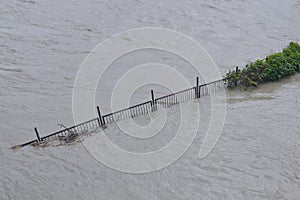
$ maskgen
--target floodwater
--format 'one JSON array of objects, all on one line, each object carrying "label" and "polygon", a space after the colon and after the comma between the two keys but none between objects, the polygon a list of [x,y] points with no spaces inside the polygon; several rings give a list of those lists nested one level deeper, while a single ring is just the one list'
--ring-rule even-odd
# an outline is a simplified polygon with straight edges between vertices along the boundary
[{"label": "floodwater", "polygon": [[[161,170],[145,174],[125,174],[109,168],[95,160],[80,143],[66,146],[39,148],[28,147],[15,151],[8,149],[12,146],[35,138],[33,127],[37,125],[42,135],[58,129],[57,124],[72,125],[72,88],[77,71],[85,56],[99,43],[111,35],[133,28],[148,26],[154,26],[175,29],[191,36],[205,47],[219,67],[222,74],[234,65],[242,65],[281,49],[292,40],[300,42],[300,2],[296,0],[281,1],[277,0],[197,1],[193,0],[181,1],[177,0],[157,1],[132,0],[120,1],[73,0],[69,1],[23,0],[8,1],[0,0],[0,188],[0,199],[299,199],[300,190],[300,75],[276,83],[266,84],[257,89],[245,91],[227,91],[227,113],[224,128],[219,141],[211,153],[204,159],[200,160],[197,156],[203,137],[201,130],[190,149],[175,163]],[[96,99],[101,100],[101,105],[105,110],[109,105],[105,97],[109,95],[119,72],[117,68],[108,73],[107,81],[98,92]],[[113,139],[121,146],[131,145],[129,141],[123,142],[118,140],[120,132],[111,128],[107,130]],[[192,82],[194,76],[183,64],[181,69]],[[179,64],[176,60],[167,57],[164,62],[171,65]],[[145,100],[136,95],[136,102]],[[160,145],[151,147],[158,148],[167,141],[161,141]],[[153,59],[159,59],[154,53]],[[177,116],[175,111],[172,116]]]}]

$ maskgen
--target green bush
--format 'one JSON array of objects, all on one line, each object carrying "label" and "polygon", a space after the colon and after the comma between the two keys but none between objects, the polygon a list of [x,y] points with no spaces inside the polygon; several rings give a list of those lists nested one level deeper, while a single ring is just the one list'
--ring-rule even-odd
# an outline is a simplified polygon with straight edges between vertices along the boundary
[{"label": "green bush", "polygon": [[276,81],[282,78],[290,76],[296,73],[296,72],[300,72],[300,46],[297,42],[292,42],[285,48],[284,48],[282,52],[276,53],[268,56],[266,59],[258,60],[252,63],[248,64],[242,69],[238,70],[238,72],[234,71],[230,71],[226,74],[225,81],[229,88],[233,88],[237,85],[248,87],[251,86],[257,86],[261,83],[270,82]]}]

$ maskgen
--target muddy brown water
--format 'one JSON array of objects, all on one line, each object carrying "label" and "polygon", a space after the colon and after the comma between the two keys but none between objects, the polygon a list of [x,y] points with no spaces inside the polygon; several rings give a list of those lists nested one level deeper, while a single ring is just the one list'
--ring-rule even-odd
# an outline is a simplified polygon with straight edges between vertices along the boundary
[{"label": "muddy brown water", "polygon": [[[151,173],[138,175],[126,174],[111,169],[98,162],[89,154],[80,142],[72,145],[42,148],[28,147],[13,152],[9,147],[35,138],[33,127],[37,125],[42,135],[58,129],[57,124],[72,125],[72,89],[76,73],[82,61],[92,48],[111,35],[131,28],[147,26],[156,26],[174,29],[188,34],[201,43],[209,52],[223,74],[228,70],[229,66],[242,65],[257,58],[261,58],[284,47],[292,40],[299,41],[300,25],[300,5],[298,0],[278,1],[240,1],[190,1],[150,1],[138,0],[114,1],[79,0],[73,1],[31,1],[24,0],[8,1],[0,0],[0,178],[0,199],[299,199],[300,190],[300,75],[274,83],[265,84],[257,89],[245,91],[227,91],[227,112],[225,125],[220,139],[214,149],[207,158],[200,160],[197,156],[203,136],[200,131],[191,148],[176,162],[167,168]],[[113,69],[96,98],[103,101],[103,108],[109,104],[106,98],[111,92],[111,87],[121,72]],[[190,81],[194,81],[194,74],[175,58],[160,59],[166,55],[153,55],[153,59],[164,60],[166,64],[177,65]],[[135,148],[131,140],[118,141],[121,133],[110,127],[111,138],[124,147]],[[145,97],[137,95],[135,99],[139,102]],[[162,141],[152,148],[164,145],[166,141]],[[172,125],[165,127],[167,131]]]}]

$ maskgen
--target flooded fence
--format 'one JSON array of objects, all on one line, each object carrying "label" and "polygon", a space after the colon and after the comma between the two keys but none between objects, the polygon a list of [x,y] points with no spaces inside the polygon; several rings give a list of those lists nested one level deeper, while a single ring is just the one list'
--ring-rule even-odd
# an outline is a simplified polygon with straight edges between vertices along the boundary
[{"label": "flooded fence", "polygon": [[197,95],[196,94],[196,87],[194,87],[175,93],[171,94],[155,99],[155,105],[158,106],[162,106],[163,108],[167,108],[172,106],[176,104],[183,103],[190,100],[195,99]]},{"label": "flooded fence", "polygon": [[139,115],[142,115],[150,113],[152,110],[152,101],[149,101],[123,109],[119,111],[118,111],[102,116],[102,118],[99,109],[99,107],[97,107],[98,113],[100,119],[101,125],[103,125],[121,120],[135,117]]},{"label": "flooded fence", "polygon": [[95,118],[85,122],[67,128],[62,125],[64,129],[50,134],[45,136],[41,137],[36,127],[34,129],[37,139],[28,142],[20,145],[16,145],[14,148],[23,147],[28,145],[42,143],[52,139],[59,138],[57,139],[64,138],[71,135],[81,135],[86,133],[91,130],[95,130],[99,128],[105,127],[107,124],[112,123],[117,121],[136,117],[136,116],[148,114],[156,111],[160,108],[168,108],[174,105],[186,102],[194,99],[198,99],[202,96],[207,96],[218,91],[223,87],[224,89],[224,83],[225,79],[222,79],[205,84],[199,85],[199,79],[197,76],[196,81],[196,86],[191,88],[157,98],[155,98],[153,89],[151,92],[151,100],[146,102],[142,103],[114,112],[105,115],[101,115],[100,107],[97,105],[97,110],[98,116]]},{"label": "flooded fence", "polygon": [[95,129],[99,127],[100,123],[99,122],[99,118],[95,118],[93,119],[80,124],[58,131],[46,136],[42,137],[39,142],[41,142],[45,141],[54,137],[65,137],[71,134],[78,134],[83,133],[91,129]]},{"label": "flooded fence", "polygon": [[90,130],[99,128],[101,124],[99,120],[99,118],[94,118],[94,119],[78,124],[50,134],[43,137],[40,137],[40,135],[36,127],[34,129],[37,139],[36,139],[20,145],[16,145],[16,146],[12,148],[22,147],[33,144],[38,143],[40,143],[48,141],[52,139],[57,139],[66,138],[71,135],[78,135],[85,133]]}]

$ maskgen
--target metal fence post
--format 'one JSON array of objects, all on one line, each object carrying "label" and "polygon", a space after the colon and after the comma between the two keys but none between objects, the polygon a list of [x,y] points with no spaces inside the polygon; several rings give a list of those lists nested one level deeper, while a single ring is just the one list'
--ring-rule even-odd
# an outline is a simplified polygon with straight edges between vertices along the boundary
[{"label": "metal fence post", "polygon": [[[239,69],[237,65],[236,67],[236,71],[235,69],[236,77],[237,77]],[[237,86],[238,82],[239,81],[235,80],[235,86]]]},{"label": "metal fence post", "polygon": [[199,77],[196,77],[196,85],[195,92],[196,96],[195,94],[196,98],[199,98],[200,94],[199,96]]},{"label": "metal fence post", "polygon": [[151,90],[151,100],[152,112],[156,110],[155,105],[155,101],[154,92],[155,91]]},{"label": "metal fence post", "polygon": [[42,142],[41,141],[38,131],[36,127],[34,127],[34,130],[36,134],[38,141],[38,142]]},{"label": "metal fence post", "polygon": [[99,117],[100,123],[99,125],[101,126],[104,125],[104,121],[102,116],[101,115],[100,109],[98,105],[97,107],[98,117]]}]

